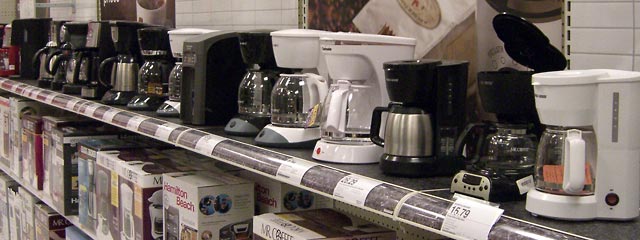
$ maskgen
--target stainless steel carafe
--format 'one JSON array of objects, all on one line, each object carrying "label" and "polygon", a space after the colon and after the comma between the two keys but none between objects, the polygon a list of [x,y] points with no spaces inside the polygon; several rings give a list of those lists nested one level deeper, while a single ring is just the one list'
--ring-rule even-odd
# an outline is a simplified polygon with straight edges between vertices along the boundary
[{"label": "stainless steel carafe", "polygon": [[382,112],[388,112],[383,138],[376,134],[372,135],[371,140],[376,144],[384,147],[384,153],[388,155],[410,157],[425,157],[433,155],[433,141],[432,116],[422,109],[413,107],[404,107],[399,104],[393,103],[388,107],[376,107],[373,113],[371,132],[377,133],[380,131]]}]

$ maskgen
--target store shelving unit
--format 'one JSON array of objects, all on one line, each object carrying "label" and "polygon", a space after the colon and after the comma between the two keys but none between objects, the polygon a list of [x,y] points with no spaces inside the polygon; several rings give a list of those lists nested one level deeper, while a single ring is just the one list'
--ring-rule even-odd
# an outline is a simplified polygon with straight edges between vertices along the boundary
[{"label": "store shelving unit", "polygon": [[[426,179],[408,179],[383,176],[375,165],[347,165],[323,164],[310,160],[310,153],[293,150],[272,150],[253,146],[247,138],[231,138],[224,135],[221,127],[204,128],[183,125],[176,119],[163,119],[125,110],[117,107],[109,106],[33,86],[32,81],[17,81],[0,78],[0,89],[101,121],[150,137],[277,180],[297,186],[334,199],[336,208],[359,216],[397,231],[400,239],[428,239],[445,237],[459,239],[464,239],[440,230],[451,202],[451,194],[445,189],[436,189],[448,187],[449,178],[435,178],[431,186],[425,186]],[[583,225],[540,219],[531,220],[531,216],[522,214],[524,207],[522,203],[502,204],[507,210],[489,232],[489,239],[587,239],[568,232],[578,232],[582,234],[597,226],[612,226],[605,223],[590,223]],[[376,186],[364,193],[363,202],[350,197],[344,197],[333,191],[347,181],[354,180],[366,183]],[[621,230],[634,229],[628,236],[638,236],[640,223],[636,221],[621,224]],[[519,217],[530,218],[525,221],[508,216],[511,212]],[[427,193],[415,189],[435,189]],[[77,222],[77,217],[69,217],[70,220]],[[563,230],[558,230],[547,226],[558,227]],[[598,238],[605,235],[589,236]]]}]

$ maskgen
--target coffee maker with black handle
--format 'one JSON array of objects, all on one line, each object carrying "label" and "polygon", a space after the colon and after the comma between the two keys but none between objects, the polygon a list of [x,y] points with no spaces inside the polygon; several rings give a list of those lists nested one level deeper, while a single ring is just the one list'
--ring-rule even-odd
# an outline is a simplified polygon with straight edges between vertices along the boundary
[{"label": "coffee maker with black handle", "polygon": [[62,40],[60,36],[60,30],[66,21],[52,21],[50,28],[49,37],[49,41],[46,46],[37,51],[33,57],[32,62],[33,66],[36,71],[37,79],[37,87],[49,88],[53,79],[53,75],[49,73],[46,67],[51,64],[47,62],[50,58],[49,57],[57,51],[62,44]]},{"label": "coffee maker with black handle", "polygon": [[107,86],[100,82],[99,67],[102,61],[108,58],[116,56],[116,53],[113,41],[111,37],[111,29],[108,21],[89,21],[86,42],[86,49],[85,56],[90,60],[89,69],[87,75],[88,78],[86,83],[81,90],[81,97],[87,99],[100,99],[107,90]]},{"label": "coffee maker with black handle", "polygon": [[66,69],[66,82],[62,88],[62,92],[66,94],[72,94],[77,95],[81,93],[82,86],[85,85],[88,79],[88,72],[91,63],[87,57],[86,50],[86,39],[88,28],[88,22],[68,22],[64,24],[67,28],[67,32],[70,36],[68,44],[70,45],[72,52],[72,58],[68,60],[68,65]]}]

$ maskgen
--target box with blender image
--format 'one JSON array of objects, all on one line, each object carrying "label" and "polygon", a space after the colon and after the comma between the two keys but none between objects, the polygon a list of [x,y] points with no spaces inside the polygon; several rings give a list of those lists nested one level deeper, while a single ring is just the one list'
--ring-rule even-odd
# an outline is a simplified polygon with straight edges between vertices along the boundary
[{"label": "box with blender image", "polygon": [[42,117],[35,115],[27,115],[22,118],[22,155],[23,183],[29,185],[35,189],[42,190],[43,179],[44,175],[43,166],[43,148],[42,135],[43,127]]},{"label": "box with blender image", "polygon": [[58,240],[65,239],[65,228],[73,224],[63,216],[56,212],[55,210],[43,203],[40,204],[36,204],[35,211],[35,229],[36,239],[41,240]]},{"label": "box with blender image", "polygon": [[[249,223],[254,212],[254,194],[252,182],[226,173],[206,171],[197,171],[193,172],[171,173],[163,175],[164,239],[244,239],[235,237],[247,236],[250,231]],[[234,226],[237,232],[226,231]]]},{"label": "box with blender image", "polygon": [[22,240],[23,238],[21,222],[23,212],[22,209],[22,201],[19,192],[19,185],[15,185],[7,188],[8,199],[9,207],[9,224],[10,240]]},{"label": "box with blender image", "polygon": [[97,208],[97,201],[95,189],[95,168],[98,152],[126,149],[139,149],[144,147],[146,145],[141,143],[122,139],[110,138],[112,139],[88,139],[78,142],[78,175],[79,193],[78,191],[79,201],[78,205],[79,209],[79,218],[81,227],[88,229],[95,229],[97,226],[96,216]]},{"label": "box with blender image", "polygon": [[306,210],[322,208],[333,208],[333,201],[332,199],[276,180],[243,169],[237,176],[254,181],[255,186],[254,188],[255,192],[256,214],[285,212]]},{"label": "box with blender image", "polygon": [[22,120],[25,115],[35,115],[40,116],[53,114],[58,110],[50,106],[45,105],[35,101],[19,97],[10,97],[10,124],[11,134],[10,138],[12,153],[11,152],[12,158],[10,163],[10,167],[15,175],[21,178],[23,177],[22,152]]},{"label": "box with blender image", "polygon": [[97,127],[103,123],[75,114],[63,116],[42,116],[43,124],[42,142],[43,144],[43,173],[44,171],[43,180],[43,185],[42,189],[47,197],[51,195],[49,182],[52,162],[55,155],[55,143],[52,139],[52,129],[68,126],[83,125],[88,125],[92,124]]},{"label": "box with blender image", "polygon": [[367,240],[371,239],[382,240],[395,240],[396,236],[395,232],[356,217],[346,215],[331,209],[315,209],[315,210],[281,213],[268,213],[253,217],[253,240],[264,240],[301,239],[310,240],[312,239],[341,240],[347,239],[352,240]]},{"label": "box with blender image", "polygon": [[10,233],[9,226],[10,222],[9,213],[9,194],[14,192],[8,188],[17,188],[19,184],[9,176],[4,173],[0,173],[0,239],[10,239]]},{"label": "box with blender image", "polygon": [[91,126],[70,126],[52,129],[52,140],[55,147],[55,155],[52,162],[50,170],[50,174],[49,190],[53,205],[52,207],[65,215],[77,215],[79,210],[78,207],[78,160],[77,143],[83,140],[90,139],[99,139],[118,138],[119,134],[123,134],[122,130],[117,129],[109,125],[100,125],[99,127]]},{"label": "box with blender image", "polygon": [[10,101],[9,94],[3,91],[0,95],[0,163],[4,169],[10,169],[10,162],[12,155],[10,138],[11,134],[10,123]]},{"label": "box with blender image", "polygon": [[41,201],[28,191],[22,187],[19,187],[19,192],[20,200],[22,207],[21,223],[20,224],[22,228],[22,240],[35,240],[35,205]]}]

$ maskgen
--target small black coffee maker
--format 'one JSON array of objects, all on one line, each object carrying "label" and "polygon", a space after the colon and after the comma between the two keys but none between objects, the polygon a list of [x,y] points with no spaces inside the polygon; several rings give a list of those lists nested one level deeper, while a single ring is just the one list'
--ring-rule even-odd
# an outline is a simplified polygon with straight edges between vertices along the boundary
[{"label": "small black coffee maker", "polygon": [[500,39],[504,42],[507,54],[519,63],[534,70],[532,71],[517,71],[509,70],[478,73],[478,91],[485,111],[496,114],[497,122],[472,123],[467,126],[456,142],[456,152],[462,159],[463,149],[466,145],[466,171],[462,171],[452,178],[451,191],[478,197],[490,201],[508,201],[524,199],[527,183],[532,185],[538,140],[542,129],[536,110],[531,75],[537,72],[561,70],[566,67],[566,61],[562,53],[552,46],[544,34],[532,24],[522,18],[508,14],[499,14],[493,19],[494,28]]},{"label": "small black coffee maker", "polygon": [[34,79],[38,78],[37,73],[31,61],[38,50],[46,46],[46,45],[49,40],[50,25],[52,20],[51,18],[35,18],[31,19],[17,19],[12,21],[11,45],[18,46],[20,47],[20,78],[27,79]]},{"label": "small black coffee maker", "polygon": [[183,77],[181,93],[180,117],[184,124],[205,125],[219,125],[226,124],[238,110],[237,100],[238,96],[237,91],[246,68],[241,56],[238,33],[230,31],[218,31],[191,38],[184,42],[183,57]]},{"label": "small black coffee maker", "polygon": [[229,121],[225,127],[224,131],[230,135],[247,136],[256,136],[270,121],[271,115],[270,111],[271,107],[271,92],[274,85],[283,69],[277,67],[274,55],[270,33],[273,32],[270,30],[254,30],[239,33],[240,48],[244,62],[248,65],[247,71],[243,78],[238,91],[238,97],[237,101],[239,114]]},{"label": "small black coffee maker", "polygon": [[[386,174],[411,177],[451,175],[464,167],[463,162],[456,158],[454,152],[454,143],[457,136],[462,129],[464,124],[466,91],[467,87],[468,61],[444,61],[423,59],[421,60],[397,61],[384,63],[386,86],[391,102],[388,107],[377,107],[373,113],[370,132],[371,140],[376,144],[384,147],[384,152],[380,160],[380,168]],[[384,138],[380,137],[380,132],[383,112],[388,112],[385,128]]]},{"label": "small black coffee maker", "polygon": [[37,87],[49,88],[53,79],[53,75],[49,73],[46,67],[51,64],[47,62],[50,56],[56,52],[62,44],[59,34],[62,27],[67,21],[52,21],[50,26],[49,37],[49,42],[47,42],[46,46],[37,51],[33,57],[32,62],[33,66],[36,71],[37,79]]},{"label": "small black coffee maker", "polygon": [[111,31],[111,36],[118,56],[105,59],[100,65],[99,70],[100,82],[106,86],[109,86],[110,90],[107,91],[102,98],[102,102],[106,104],[121,105],[125,105],[136,95],[138,72],[143,61],[138,42],[137,30],[149,26],[143,23],[128,21],[110,21]]},{"label": "small black coffee maker", "polygon": [[108,88],[106,86],[100,83],[99,68],[101,62],[106,59],[111,57],[115,57],[116,53],[113,41],[111,37],[110,25],[108,21],[92,21],[88,23],[88,27],[86,41],[86,57],[90,60],[88,75],[88,79],[85,86],[82,87],[81,93],[81,97],[87,99],[97,99],[101,98]]},{"label": "small black coffee maker", "polygon": [[168,79],[175,62],[171,54],[171,50],[169,40],[168,29],[164,27],[149,27],[138,30],[138,38],[141,52],[145,61],[139,71],[138,80],[137,95],[126,105],[129,109],[146,111],[155,110],[168,98]]},{"label": "small black coffee maker", "polygon": [[73,51],[71,43],[70,45],[71,38],[71,34],[67,30],[66,22],[60,29],[59,33],[60,39],[60,44],[57,50],[48,56],[45,63],[45,69],[49,74],[53,75],[53,80],[51,81],[50,88],[53,90],[61,90],[63,86],[67,81],[67,77],[66,77],[68,65],[73,56]]},{"label": "small black coffee maker", "polygon": [[88,29],[88,22],[68,22],[64,24],[70,37],[68,42],[65,44],[69,44],[72,51],[72,57],[68,62],[66,70],[66,82],[61,91],[66,94],[72,94],[76,95],[81,93],[82,86],[86,85],[88,78],[88,73],[91,63],[87,57],[86,52],[86,40]]}]

